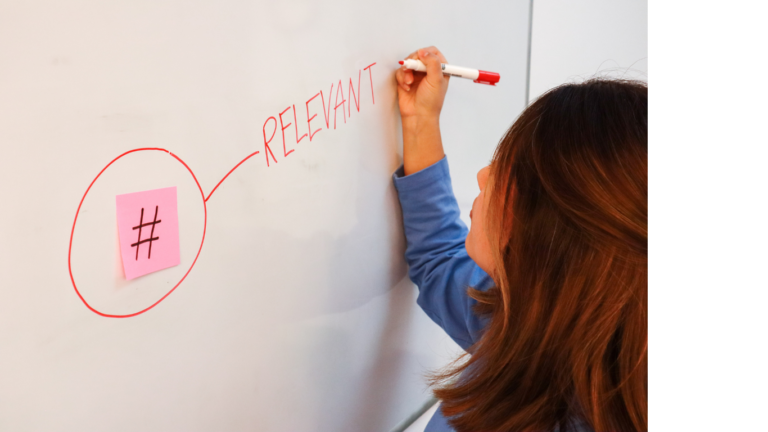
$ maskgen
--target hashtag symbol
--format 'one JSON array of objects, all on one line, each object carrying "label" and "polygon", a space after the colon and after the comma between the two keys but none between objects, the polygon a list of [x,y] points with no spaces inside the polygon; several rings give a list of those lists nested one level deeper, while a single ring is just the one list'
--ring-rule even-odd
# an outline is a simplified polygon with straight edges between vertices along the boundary
[{"label": "hashtag symbol", "polygon": [[[138,235],[138,239],[136,243],[131,244],[131,247],[136,247],[136,260],[138,260],[139,248],[142,243],[150,242],[149,243],[148,259],[151,259],[151,254],[152,242],[159,239],[159,237],[153,237],[154,233],[155,225],[163,221],[157,220],[158,206],[156,206],[154,218],[152,222],[143,223],[144,208],[141,209],[140,221],[139,225],[132,228],[134,230],[139,230]],[[149,239],[141,240],[142,232],[142,228],[150,225],[152,226]]]}]

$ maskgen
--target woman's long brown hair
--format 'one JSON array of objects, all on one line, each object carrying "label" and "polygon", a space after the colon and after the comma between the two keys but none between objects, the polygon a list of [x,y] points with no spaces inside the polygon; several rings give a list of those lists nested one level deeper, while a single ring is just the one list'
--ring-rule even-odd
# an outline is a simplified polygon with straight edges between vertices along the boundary
[{"label": "woman's long brown hair", "polygon": [[530,431],[573,430],[577,418],[597,431],[647,431],[647,88],[644,83],[612,80],[593,80],[578,84],[563,85],[546,93],[525,110],[505,135],[494,154],[489,182],[488,234],[495,256],[494,288],[484,292],[469,288],[469,294],[479,302],[475,310],[490,319],[482,338],[470,349],[471,357],[458,360],[449,370],[434,376],[435,392],[451,425],[459,431]]}]

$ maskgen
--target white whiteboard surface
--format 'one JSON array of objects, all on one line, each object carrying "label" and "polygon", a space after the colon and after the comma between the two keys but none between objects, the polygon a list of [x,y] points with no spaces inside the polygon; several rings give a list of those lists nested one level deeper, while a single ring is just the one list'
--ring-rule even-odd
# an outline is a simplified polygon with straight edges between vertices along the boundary
[{"label": "white whiteboard surface", "polygon": [[648,80],[648,7],[647,0],[581,0],[577,2],[565,0],[535,0],[533,8],[532,39],[531,48],[530,101],[534,100],[549,89],[565,83],[580,82],[593,77],[600,77]]},{"label": "white whiteboard surface", "polygon": [[[393,75],[397,61],[419,46],[438,45],[455,64],[500,72],[501,84],[495,88],[453,79],[441,122],[458,200],[467,211],[477,192],[475,173],[487,163],[499,138],[524,106],[528,2],[348,1],[319,2],[173,1],[60,2],[45,0],[0,4],[0,191],[4,201],[0,234],[0,431],[52,431],[377,431],[390,429],[430,397],[423,374],[452,360],[459,350],[416,306],[416,287],[407,279],[401,217],[391,175],[401,162],[402,148]],[[115,195],[169,186],[178,187],[181,265],[129,281],[122,277],[115,218]],[[286,129],[285,152],[279,127],[270,147],[276,159],[265,162],[264,121],[295,105],[298,125],[306,126],[306,101],[342,80],[346,99],[350,77],[356,88],[360,76],[359,106],[339,108],[327,127],[316,99],[308,105],[321,132],[296,144],[293,127]],[[68,260],[77,289],[92,308],[106,314],[127,315],[145,309],[186,276],[172,293],[150,310],[130,318],[105,318],[88,309],[73,288]],[[130,153],[113,162],[83,195],[98,173],[119,155],[137,148],[165,148]],[[256,151],[261,152],[246,160],[212,191],[234,166]],[[282,118],[294,124],[292,108]]]}]

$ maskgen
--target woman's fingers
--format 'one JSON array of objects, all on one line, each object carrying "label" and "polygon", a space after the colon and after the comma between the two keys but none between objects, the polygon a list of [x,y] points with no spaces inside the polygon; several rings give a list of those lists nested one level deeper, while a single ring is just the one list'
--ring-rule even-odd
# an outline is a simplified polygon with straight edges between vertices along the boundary
[{"label": "woman's fingers", "polygon": [[[410,86],[415,82],[413,71],[402,66],[397,72],[397,76],[398,84],[406,91],[410,91]],[[410,54],[406,59],[418,59],[418,51],[417,51]]]},{"label": "woman's fingers", "polygon": [[405,81],[405,76],[404,78],[405,73],[403,69],[404,68],[399,68],[396,72],[396,81],[399,87],[406,91],[410,90],[406,87]]},{"label": "woman's fingers", "polygon": [[[415,82],[413,71],[408,69],[404,66],[400,68],[403,70],[403,76],[404,82],[406,86],[406,91],[410,91],[410,86]],[[418,59],[418,50],[409,55],[406,59]]]},{"label": "woman's fingers", "polygon": [[419,53],[421,51],[425,51],[433,54],[437,56],[441,63],[447,63],[447,61],[443,54],[434,46],[423,48],[412,53],[407,56],[406,59],[415,59],[420,60]]},{"label": "woman's fingers", "polygon": [[445,58],[437,48],[433,47],[422,48],[408,55],[405,59],[415,59],[421,61],[426,67],[426,73],[422,72],[417,73],[404,67],[399,68],[396,73],[398,88],[401,115],[409,117],[421,117],[430,118],[439,117],[448,85],[449,77],[443,75],[441,64],[445,62]]},{"label": "woman's fingers", "polygon": [[[409,54],[405,59],[414,59],[422,61],[428,67],[428,73],[436,77],[442,77],[440,63],[446,63],[446,60],[442,53],[434,46],[423,48]],[[402,66],[396,74],[398,85],[406,91],[410,91],[411,87],[418,84],[424,77],[424,75],[414,75],[413,71]],[[435,81],[437,78],[433,78]]]},{"label": "woman's fingers", "polygon": [[410,85],[414,82],[414,78],[413,71],[409,69],[405,69],[404,72],[404,80],[405,84]]},{"label": "woman's fingers", "polygon": [[440,61],[436,54],[427,49],[419,51],[420,60],[424,63],[427,69],[427,79],[436,86],[440,84],[438,84],[443,78]]},{"label": "woman's fingers", "polygon": [[413,72],[401,66],[396,72],[396,80],[399,87],[406,91],[410,91],[410,86],[413,84],[414,80]]},{"label": "woman's fingers", "polygon": [[447,63],[447,61],[443,54],[435,47],[433,46],[429,46],[431,47],[422,48],[421,51],[426,51],[437,56],[437,57],[441,63]]}]

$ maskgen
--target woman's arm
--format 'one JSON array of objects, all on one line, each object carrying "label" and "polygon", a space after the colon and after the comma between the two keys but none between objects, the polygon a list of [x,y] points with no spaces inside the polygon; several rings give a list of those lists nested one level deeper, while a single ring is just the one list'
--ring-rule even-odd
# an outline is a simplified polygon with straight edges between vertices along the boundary
[{"label": "woman's arm", "polygon": [[398,97],[403,129],[403,144],[404,172],[406,176],[417,172],[440,161],[444,156],[439,126],[439,117],[447,90],[450,77],[442,74],[441,63],[447,63],[446,59],[435,46],[421,49],[407,57],[420,60],[427,66],[427,73],[416,73],[403,67],[397,71],[396,76],[398,87]]},{"label": "woman's arm", "polygon": [[468,286],[487,290],[492,284],[491,279],[468,257],[464,243],[468,230],[459,217],[459,208],[453,193],[448,166],[443,150],[439,127],[439,117],[447,89],[449,77],[442,75],[440,63],[447,61],[435,47],[429,47],[413,54],[408,58],[417,58],[424,62],[428,69],[427,75],[400,68],[397,73],[398,93],[403,128],[404,158],[403,170],[395,173],[394,178],[402,209],[404,226],[407,241],[406,256],[411,280],[419,287],[418,303],[426,313],[452,337],[465,351],[478,339],[484,324],[473,312],[472,307],[476,302],[466,294]]},{"label": "woman's arm", "polygon": [[450,337],[466,350],[478,340],[485,324],[472,312],[476,301],[468,296],[467,287],[485,290],[492,286],[492,280],[467,254],[464,242],[467,235],[467,228],[459,217],[460,211],[453,193],[447,160],[444,158],[435,164],[406,177],[401,169],[393,175],[403,214],[403,222],[407,244],[405,256],[409,266],[409,277],[419,288],[418,303],[431,319],[446,331]]}]

